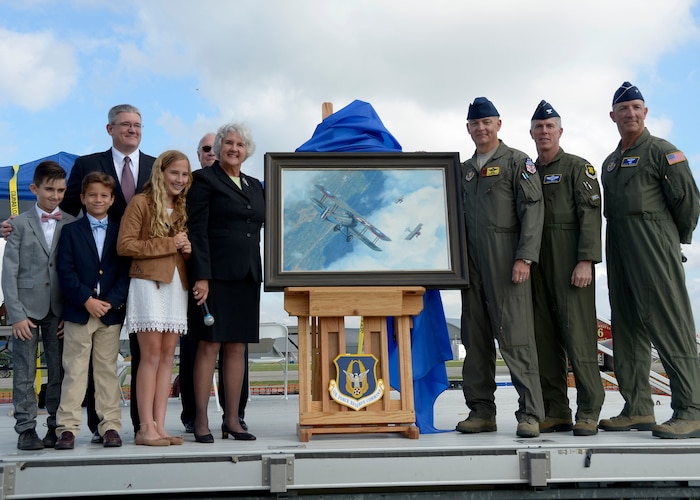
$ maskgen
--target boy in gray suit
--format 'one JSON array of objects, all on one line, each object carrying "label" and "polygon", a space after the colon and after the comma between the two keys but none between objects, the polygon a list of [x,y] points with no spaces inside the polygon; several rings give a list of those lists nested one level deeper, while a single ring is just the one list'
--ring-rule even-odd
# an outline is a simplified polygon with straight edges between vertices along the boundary
[{"label": "boy in gray suit", "polygon": [[[36,206],[16,217],[11,223],[13,230],[7,241],[3,259],[2,286],[6,301],[8,323],[12,324],[13,376],[13,400],[16,431],[19,435],[17,446],[19,450],[35,450],[54,446],[56,442],[56,412],[59,404],[62,375],[62,341],[63,329],[61,292],[56,271],[56,260],[59,236],[63,226],[76,219],[70,215],[63,213],[58,207],[66,192],[66,171],[54,161],[44,161],[36,167],[30,188],[37,198]],[[42,441],[36,433],[36,417],[38,408],[34,384],[36,373],[37,347],[40,334],[42,339],[48,374],[46,401],[48,432]]]}]

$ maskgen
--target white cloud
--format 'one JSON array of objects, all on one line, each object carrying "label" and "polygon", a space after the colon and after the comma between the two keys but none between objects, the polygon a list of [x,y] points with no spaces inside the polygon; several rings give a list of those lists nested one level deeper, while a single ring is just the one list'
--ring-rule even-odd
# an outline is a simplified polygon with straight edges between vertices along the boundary
[{"label": "white cloud", "polygon": [[0,80],[0,105],[11,104],[32,111],[38,111],[51,106],[65,99],[73,89],[78,77],[78,68],[73,46],[68,43],[58,39],[51,32],[19,33],[0,28],[0,59],[2,63],[3,76]]}]

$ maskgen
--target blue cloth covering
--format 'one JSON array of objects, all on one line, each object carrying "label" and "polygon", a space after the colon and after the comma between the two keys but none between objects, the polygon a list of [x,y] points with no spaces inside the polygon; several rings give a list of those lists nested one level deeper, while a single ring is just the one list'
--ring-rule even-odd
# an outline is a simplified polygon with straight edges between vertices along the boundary
[{"label": "blue cloth covering", "polygon": [[[438,290],[427,290],[423,297],[424,307],[421,313],[415,317],[411,337],[414,398],[417,425],[422,434],[444,432],[434,427],[433,407],[438,396],[449,387],[445,362],[452,359],[452,350],[440,294]],[[401,152],[401,146],[391,133],[386,129],[370,104],[356,99],[347,106],[323,120],[317,127],[311,139],[298,148],[296,152],[313,152],[372,151]],[[389,319],[388,324],[389,333],[390,381],[392,387],[398,390],[400,383],[397,345],[393,339],[393,322]]]},{"label": "blue cloth covering", "polygon": [[401,145],[384,126],[378,115],[370,104],[359,100],[355,100],[347,106],[329,116],[320,123],[309,140],[298,148],[296,152],[321,152],[366,151],[370,152],[379,151],[402,151]]}]

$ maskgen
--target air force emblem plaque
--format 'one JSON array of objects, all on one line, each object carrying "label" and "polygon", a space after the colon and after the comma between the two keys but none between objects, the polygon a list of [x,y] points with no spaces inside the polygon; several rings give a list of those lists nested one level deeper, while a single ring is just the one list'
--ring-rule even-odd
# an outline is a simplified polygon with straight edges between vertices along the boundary
[{"label": "air force emblem plaque", "polygon": [[358,410],[376,402],[384,395],[384,384],[382,379],[377,379],[376,372],[378,360],[374,355],[340,354],[334,360],[337,372],[336,379],[329,382],[329,391],[333,400],[342,405]]}]

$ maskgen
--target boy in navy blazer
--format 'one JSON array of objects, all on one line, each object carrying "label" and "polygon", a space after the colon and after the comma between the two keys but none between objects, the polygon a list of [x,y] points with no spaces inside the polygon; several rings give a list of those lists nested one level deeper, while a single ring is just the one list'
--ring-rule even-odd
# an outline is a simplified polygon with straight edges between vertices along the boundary
[{"label": "boy in navy blazer", "polygon": [[[63,226],[75,219],[71,215],[63,213],[58,207],[66,190],[66,171],[55,162],[45,160],[36,167],[30,189],[37,198],[35,207],[22,213],[10,222],[12,230],[7,239],[3,260],[2,283],[6,303],[8,323],[12,324],[13,374],[13,400],[16,431],[19,435],[17,446],[19,450],[35,450],[54,446],[56,439],[56,413],[59,403],[62,375],[61,360],[63,324],[62,315],[63,304],[56,269],[58,242]],[[34,383],[36,375],[37,346],[40,334],[43,344],[48,374],[46,401],[48,432],[42,441],[36,433],[36,419],[38,408]]]},{"label": "boy in navy blazer", "polygon": [[92,357],[95,388],[95,407],[99,420],[98,431],[105,447],[120,447],[122,443],[119,433],[121,429],[120,389],[116,370],[119,350],[119,335],[124,316],[129,280],[128,274],[129,260],[116,255],[119,223],[109,220],[107,213],[115,199],[116,181],[109,175],[98,171],[87,173],[82,182],[81,201],[86,210],[86,216],[65,227],[61,239],[57,264],[59,281],[64,295],[65,332],[63,361],[64,379],[57,416],[59,437],[55,449],[73,449],[75,438],[80,431],[82,411],[81,406],[87,388],[89,363]]}]

